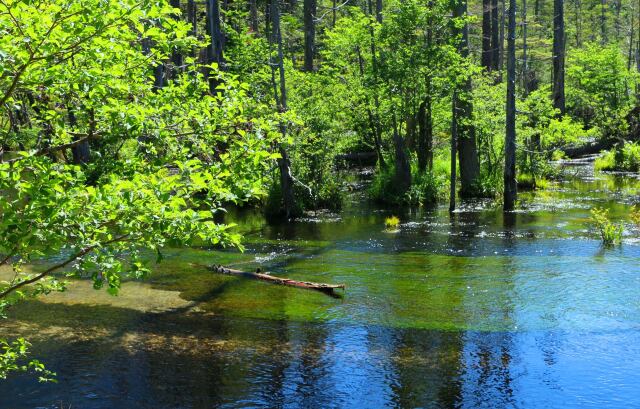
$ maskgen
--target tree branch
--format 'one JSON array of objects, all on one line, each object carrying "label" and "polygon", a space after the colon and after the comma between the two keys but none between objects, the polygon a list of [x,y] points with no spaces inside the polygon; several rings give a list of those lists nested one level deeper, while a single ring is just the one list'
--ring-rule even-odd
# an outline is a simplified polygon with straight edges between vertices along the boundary
[{"label": "tree branch", "polygon": [[113,239],[102,243],[98,243],[87,247],[76,253],[66,260],[53,266],[31,278],[9,287],[0,292],[0,299],[5,298],[12,293],[21,288],[27,285],[32,284],[44,278],[53,272],[66,266],[79,258],[84,256],[100,246],[124,240],[130,234],[124,234]]}]

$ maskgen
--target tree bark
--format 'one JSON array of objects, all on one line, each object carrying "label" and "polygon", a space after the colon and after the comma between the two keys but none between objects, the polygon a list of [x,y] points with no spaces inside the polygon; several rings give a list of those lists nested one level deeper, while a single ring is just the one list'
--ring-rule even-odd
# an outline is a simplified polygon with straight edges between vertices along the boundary
[{"label": "tree bark", "polygon": [[345,289],[345,284],[331,284],[300,281],[279,277],[273,276],[268,273],[263,273],[258,270],[255,272],[246,272],[228,268],[219,265],[217,266],[211,266],[210,269],[216,273],[232,275],[269,282],[274,284],[316,290],[332,296],[337,296],[334,292],[338,289]]},{"label": "tree bark", "polygon": [[304,16],[304,71],[310,72],[314,70],[315,42],[315,18],[317,6],[316,0],[304,0],[303,12]]},{"label": "tree bark", "polygon": [[487,71],[491,71],[492,67],[492,58],[493,54],[491,45],[492,33],[492,0],[482,0],[482,4],[483,8],[482,13],[482,43],[481,64]]},{"label": "tree bark", "polygon": [[565,106],[565,41],[564,18],[564,0],[554,0],[554,13],[553,24],[554,28],[553,45],[553,106],[560,111],[560,115],[564,115],[566,109]]},{"label": "tree bark", "polygon": [[394,112],[393,117],[393,137],[395,152],[395,170],[394,181],[395,187],[399,193],[403,193],[409,190],[411,183],[411,170],[404,138],[400,135],[396,118]]},{"label": "tree bark", "polygon": [[[637,33],[638,37],[636,43],[636,70],[639,77],[640,75],[640,0],[638,0],[638,5],[637,9],[638,15],[637,17],[638,21],[638,28]],[[640,107],[640,81],[636,81],[636,104]]]},{"label": "tree bark", "polygon": [[[376,123],[376,120],[370,105],[370,100],[368,94],[365,93],[365,101],[369,122],[369,124],[373,138],[376,154],[377,163],[384,167],[384,160],[382,155],[381,136],[379,133],[379,128]],[[356,47],[357,57],[358,55],[359,68],[360,76],[364,79],[364,60],[361,52],[359,47]]]},{"label": "tree bark", "polygon": [[[458,95],[456,120],[458,133],[458,150],[461,188],[460,193],[461,197],[475,197],[478,195],[477,184],[480,174],[480,169],[476,141],[475,128],[472,122],[473,110],[473,106],[471,101],[472,95],[472,86],[471,77],[466,77]],[[461,40],[458,47],[460,55],[464,58],[468,58],[469,54],[468,24],[465,24],[460,31],[461,36]],[[462,17],[467,15],[467,4],[466,0],[454,0],[454,6],[453,11],[454,17]]]},{"label": "tree bark", "polygon": [[382,23],[383,17],[382,12],[383,8],[383,4],[382,0],[376,0],[376,20],[378,23]]},{"label": "tree bark", "polygon": [[[71,147],[73,163],[77,165],[83,165],[89,163],[90,159],[90,149],[89,140],[91,137],[95,126],[94,113],[92,108],[88,113],[89,115],[89,124],[90,136],[81,140],[78,137],[74,138],[74,142],[79,142]],[[69,107],[68,112],[69,122],[72,128],[76,126],[77,122],[74,110]]]},{"label": "tree bark", "polygon": [[601,44],[604,45],[607,43],[606,22],[606,10],[608,6],[606,0],[601,0],[601,16],[600,20],[601,40]]},{"label": "tree bark", "polygon": [[581,0],[575,0],[575,18],[576,34],[575,32],[576,38],[576,47],[581,47],[582,24],[582,17]]},{"label": "tree bark", "polygon": [[[293,188],[294,181],[291,173],[289,156],[283,144],[286,139],[287,130],[285,122],[280,122],[280,129],[282,136],[282,142],[279,144],[278,149],[281,157],[277,160],[280,173],[280,181],[284,212],[285,217],[289,219],[295,216],[295,198]],[[280,92],[279,99],[276,94],[276,101],[279,105],[278,109],[282,114],[288,110],[284,65],[284,57],[280,21],[279,0],[271,0],[270,16],[273,25],[272,42],[277,44],[277,49],[278,59],[276,63],[279,71],[279,90]],[[274,81],[274,90],[278,91],[275,82],[275,77],[272,77]]]},{"label": "tree bark", "polygon": [[516,23],[516,0],[510,0],[508,30],[508,49],[507,72],[507,89],[506,112],[505,158],[504,179],[504,211],[510,211],[514,209],[515,202],[517,194],[516,173],[516,103],[515,99],[516,75],[515,39]]},{"label": "tree bark", "polygon": [[[372,64],[372,68],[374,83],[373,95],[375,111],[374,115],[376,130],[376,135],[378,139],[379,155],[379,163],[380,167],[387,167],[383,157],[381,148],[382,142],[382,132],[380,120],[380,104],[377,87],[378,85],[378,71],[377,56],[375,36],[374,28],[372,24],[369,24],[370,44]],[[368,10],[368,15],[371,16],[373,12],[373,0],[367,0]],[[381,10],[381,0],[378,0],[379,5]],[[381,20],[381,13],[380,18]]]},{"label": "tree bark", "polygon": [[[217,64],[219,69],[223,69],[223,44],[221,27],[219,1],[217,0],[207,0],[206,5],[207,33],[210,37],[210,42],[207,48],[207,64]],[[209,78],[210,92],[215,94],[215,89],[218,84],[214,78]]]},{"label": "tree bark", "polygon": [[454,89],[452,97],[452,109],[451,132],[450,155],[450,184],[449,207],[449,211],[452,212],[456,209],[456,180],[457,166],[456,162],[457,142],[458,134],[457,117],[458,113],[457,106],[457,91]]},{"label": "tree bark", "polygon": [[500,33],[499,6],[498,0],[491,0],[491,63],[493,71],[498,71],[500,68],[499,64],[501,44],[500,39]]},{"label": "tree bark", "polygon": [[497,79],[498,83],[502,81],[502,74],[504,66],[504,39],[505,35],[504,31],[505,23],[505,12],[506,14],[505,5],[505,0],[501,0],[500,24],[499,31],[499,37],[497,50],[498,56],[498,69],[499,73]]},{"label": "tree bark", "polygon": [[[183,64],[183,57],[180,51],[174,48],[172,51],[172,55],[171,60],[173,67],[173,73],[172,77],[176,75],[182,68]],[[180,10],[180,0],[170,0],[170,5],[174,8]],[[180,17],[178,13],[174,13],[172,17],[176,20],[179,20]]]},{"label": "tree bark", "polygon": [[419,134],[417,146],[417,150],[418,168],[421,173],[427,170],[431,171],[433,167],[433,132],[432,109],[431,84],[431,79],[427,77],[426,84],[426,95],[419,108],[418,114]]},{"label": "tree bark", "polygon": [[259,30],[258,11],[257,0],[249,0],[249,10],[250,28],[252,32],[256,35],[259,35]]},{"label": "tree bark", "polygon": [[522,68],[523,92],[525,99],[528,95],[530,90],[529,86],[530,84],[528,61],[528,49],[527,36],[528,32],[527,9],[527,0],[522,0],[522,23],[523,47]]}]

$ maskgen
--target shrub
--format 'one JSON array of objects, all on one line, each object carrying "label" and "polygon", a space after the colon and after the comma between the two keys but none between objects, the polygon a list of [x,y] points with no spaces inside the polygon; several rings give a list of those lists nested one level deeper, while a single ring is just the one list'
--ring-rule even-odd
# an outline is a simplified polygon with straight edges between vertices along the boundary
[{"label": "shrub", "polygon": [[394,205],[424,205],[436,203],[441,194],[441,188],[446,187],[446,175],[436,176],[435,172],[419,172],[415,166],[412,166],[412,184],[408,191],[404,192],[400,191],[394,180],[394,173],[395,171],[393,167],[379,170],[374,177],[369,189],[369,195],[371,199],[377,202]]},{"label": "shrub", "polygon": [[591,209],[591,216],[590,220],[598,232],[604,245],[609,245],[621,243],[624,229],[623,224],[615,224],[611,222],[608,215],[609,211],[608,209],[596,208]]},{"label": "shrub", "polygon": [[535,177],[530,173],[521,173],[517,175],[517,179],[518,189],[527,190],[531,190],[544,189],[548,187],[549,181],[543,177]]},{"label": "shrub", "polygon": [[636,172],[640,171],[640,144],[634,143],[627,143],[619,145],[614,149],[605,153],[600,157],[596,159],[595,166],[596,170],[613,171],[621,171]]},{"label": "shrub", "polygon": [[639,207],[636,205],[632,211],[630,213],[630,218],[636,227],[640,227],[640,207]]}]

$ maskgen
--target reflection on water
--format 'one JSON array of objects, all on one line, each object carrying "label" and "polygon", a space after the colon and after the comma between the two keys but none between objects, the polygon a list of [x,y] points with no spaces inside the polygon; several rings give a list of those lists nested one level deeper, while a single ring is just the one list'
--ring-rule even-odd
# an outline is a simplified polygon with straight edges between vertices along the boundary
[{"label": "reflection on water", "polygon": [[[246,254],[205,250],[177,250],[169,253],[147,283],[128,282],[117,299],[91,289],[87,282],[75,282],[67,293],[53,295],[16,307],[0,329],[2,336],[26,335],[34,344],[34,352],[58,373],[59,383],[43,385],[21,376],[0,383],[0,408],[246,408],[458,407],[559,408],[623,408],[640,406],[640,300],[640,247],[635,244],[633,228],[620,248],[604,249],[591,236],[586,223],[591,206],[607,206],[614,218],[624,218],[640,186],[635,178],[592,174],[590,163],[569,166],[570,178],[547,191],[521,194],[521,211],[506,216],[490,202],[468,203],[450,217],[445,208],[395,211],[403,220],[399,233],[384,233],[383,219],[391,213],[355,201],[339,215],[312,215],[297,224],[268,226],[254,212],[234,215],[248,233]],[[286,277],[348,284],[345,298],[338,300],[317,293],[208,273],[202,266],[212,262],[252,269],[259,265]]]}]

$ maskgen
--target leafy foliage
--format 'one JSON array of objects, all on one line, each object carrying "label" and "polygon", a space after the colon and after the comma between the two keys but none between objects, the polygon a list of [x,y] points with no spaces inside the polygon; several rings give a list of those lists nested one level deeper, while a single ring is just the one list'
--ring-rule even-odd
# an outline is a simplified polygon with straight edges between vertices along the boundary
[{"label": "leafy foliage", "polygon": [[604,245],[611,245],[621,243],[624,230],[624,226],[621,224],[615,224],[611,222],[608,216],[609,210],[600,208],[593,208],[591,211],[591,218],[590,220],[598,232],[601,240]]}]

